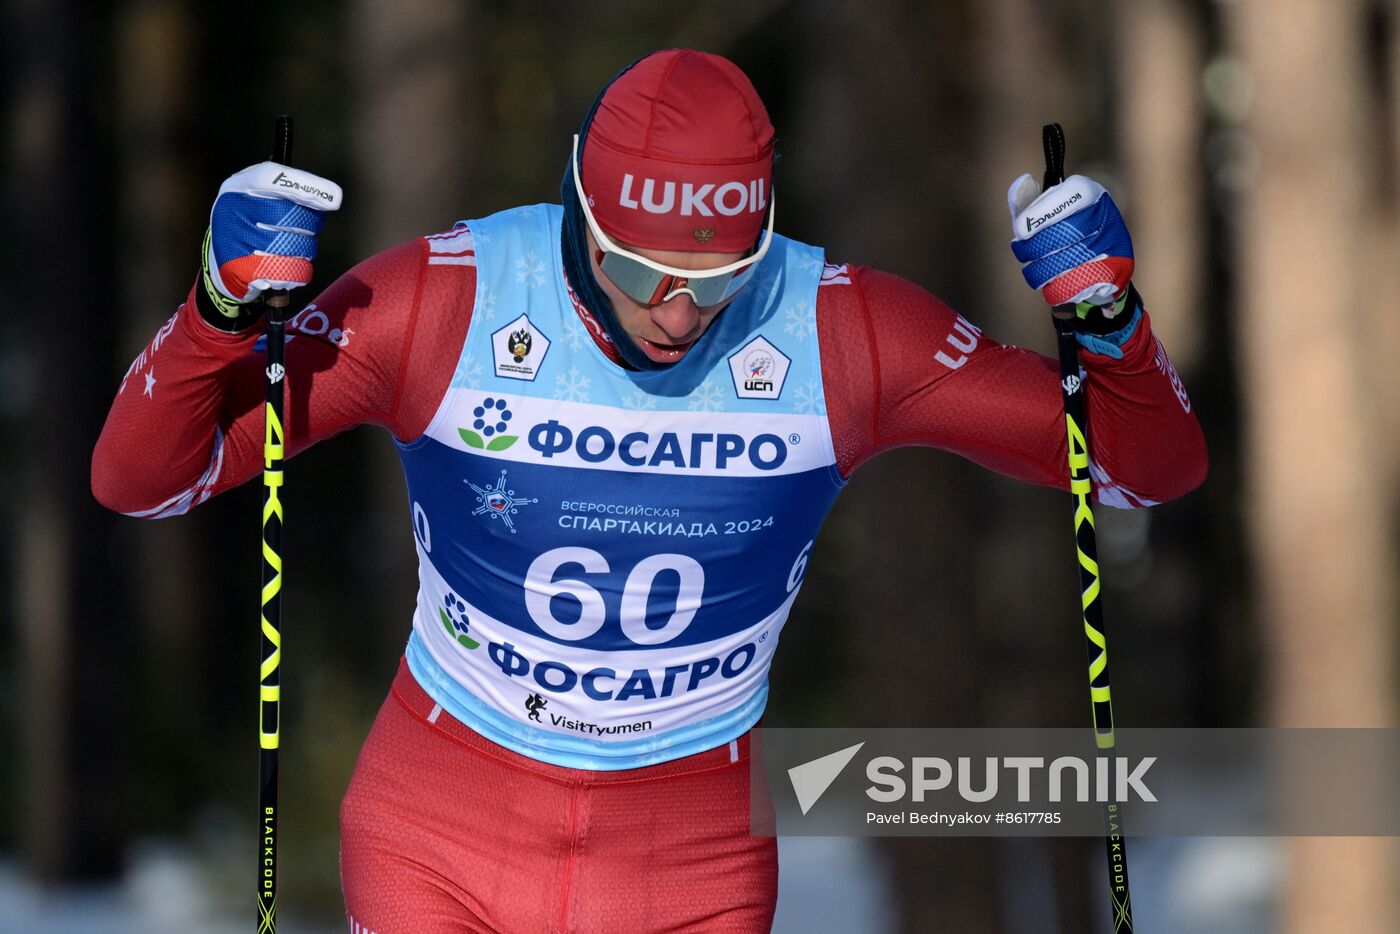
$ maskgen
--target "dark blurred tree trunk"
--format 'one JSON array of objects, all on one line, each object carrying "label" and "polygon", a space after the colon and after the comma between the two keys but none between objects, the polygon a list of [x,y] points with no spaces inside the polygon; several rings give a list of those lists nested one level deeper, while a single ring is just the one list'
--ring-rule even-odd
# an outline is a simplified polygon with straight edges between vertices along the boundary
[{"label": "dark blurred tree trunk", "polygon": [[118,752],[126,723],[120,692],[133,626],[118,584],[123,559],[113,546],[114,517],[102,510],[89,493],[88,466],[111,390],[112,347],[117,335],[115,256],[101,206],[110,202],[106,167],[103,60],[80,37],[102,34],[101,11],[57,0],[11,4],[6,35],[13,74],[5,149],[5,216],[25,219],[9,236],[7,344],[20,349],[11,362],[22,369],[14,381],[21,393],[13,490],[21,490],[7,550],[14,558],[16,620],[19,633],[19,767],[23,772],[20,800],[13,812],[26,864],[44,880],[111,877],[118,872],[121,848]]},{"label": "dark blurred tree trunk", "polygon": [[[975,5],[902,3],[872,7],[827,3],[806,10],[802,79],[794,81],[796,122],[783,131],[820,215],[814,225],[832,261],[868,264],[905,275],[956,303],[949,289],[977,290],[965,250],[936,238],[936,232],[970,223],[980,210],[1003,210],[999,195],[989,206],[975,203],[966,138],[977,100],[965,77],[977,69],[965,40]],[[842,606],[859,704],[848,717],[880,726],[970,726],[987,722],[991,675],[977,617],[978,498],[968,493],[976,471],[950,457],[925,451],[903,451],[883,456],[860,470],[836,508],[824,537],[842,543],[849,586]],[[905,931],[1001,931],[1001,848],[994,839],[912,839],[887,840],[901,926]],[[878,132],[857,132],[847,121],[855,116]]]},{"label": "dark blurred tree trunk", "polygon": [[1203,250],[1205,246],[1205,186],[1200,155],[1204,119],[1199,91],[1204,63],[1204,43],[1198,20],[1188,0],[1140,0],[1120,6],[1116,18],[1116,73],[1120,95],[1115,109],[1122,152],[1123,190],[1118,196],[1130,218],[1136,257],[1135,277],[1145,285],[1155,333],[1165,341],[1179,370],[1193,369],[1205,338],[1202,309]]},{"label": "dark blurred tree trunk", "polygon": [[[131,298],[118,345],[117,360],[133,360],[183,300],[198,268],[200,215],[213,194],[198,187],[184,128],[190,126],[198,45],[187,5],[174,0],[145,0],[128,8],[118,23],[114,46],[117,96],[113,131],[121,180],[115,199],[122,235],[116,239],[126,279],[119,292]],[[123,565],[136,592],[133,602],[139,620],[140,662],[130,676],[139,703],[161,713],[140,724],[137,734],[143,749],[163,749],[167,753],[160,769],[137,763],[133,799],[137,808],[160,806],[164,817],[185,812],[180,803],[203,790],[197,782],[167,780],[201,770],[208,754],[210,692],[199,663],[209,630],[210,585],[205,576],[207,541],[196,522],[184,518],[174,521],[119,521],[117,533],[130,562]]]},{"label": "dark blurred tree trunk", "polygon": [[[1066,56],[1068,46],[1108,48],[1107,21],[1092,21],[1075,10],[1053,9],[1029,0],[997,0],[979,5],[977,24],[970,37],[977,94],[976,119],[966,135],[975,154],[967,158],[977,199],[975,238],[970,245],[975,281],[966,285],[978,304],[964,304],[965,313],[1000,341],[1054,354],[1053,330],[1042,298],[1026,287],[1008,245],[1012,232],[1004,195],[1013,179],[1028,171],[1040,182],[1043,166],[1040,130],[1045,122],[1061,122],[1068,138],[1068,172],[1092,174],[1113,186],[1103,172],[1111,147],[1111,127],[1102,119],[1108,108],[1107,56]],[[985,725],[1033,727],[1085,726],[1088,743],[1087,685],[1069,497],[1039,488],[980,477],[991,503],[977,523],[979,565],[974,592],[989,684]],[[1064,838],[1008,840],[1003,871],[1016,879],[1044,877],[1040,890],[1006,893],[1007,928],[1070,932],[1089,931],[1095,910],[1086,881],[1102,877],[1104,858],[1098,841]],[[1105,603],[1120,685],[1130,667],[1122,663],[1123,590],[1114,588],[1111,548],[1101,549],[1106,582]],[[1099,509],[1100,527],[1115,520]],[[1107,902],[1102,885],[1091,894]]]},{"label": "dark blurred tree trunk", "polygon": [[[1319,4],[1302,0],[1240,3],[1233,12],[1234,41],[1253,78],[1248,130],[1257,151],[1257,169],[1245,194],[1238,232],[1242,262],[1242,383],[1247,389],[1248,508],[1271,671],[1269,721],[1278,726],[1393,726],[1395,722],[1395,549],[1385,505],[1390,497],[1372,445],[1378,413],[1363,388],[1369,301],[1395,302],[1377,293],[1363,263],[1371,255],[1374,205],[1385,181],[1376,175],[1374,153],[1387,145],[1370,102],[1366,5],[1356,0]],[[1296,839],[1290,845],[1283,928],[1289,931],[1364,930],[1397,916],[1393,840]]]},{"label": "dark blurred tree trunk", "polygon": [[1371,252],[1365,257],[1367,271],[1377,277],[1367,291],[1368,300],[1363,303],[1364,330],[1371,337],[1366,341],[1368,390],[1377,403],[1377,443],[1388,472],[1381,486],[1392,495],[1387,506],[1393,527],[1400,518],[1394,493],[1400,485],[1400,367],[1394,364],[1400,353],[1400,316],[1394,312],[1394,302],[1382,301],[1381,296],[1400,296],[1400,199],[1400,4],[1390,0],[1374,0],[1369,5],[1367,47],[1368,80],[1364,90],[1375,94],[1367,103],[1372,109],[1376,139],[1373,151],[1373,191],[1365,206],[1366,238]]},{"label": "dark blurred tree trunk", "polygon": [[[473,216],[473,206],[481,203],[480,183],[474,171],[477,142],[473,135],[483,124],[478,85],[487,79],[480,68],[481,50],[475,39],[483,21],[474,5],[413,0],[394,4],[358,0],[350,9],[348,62],[356,103],[350,110],[355,185],[347,190],[347,208],[356,225],[357,253],[363,257],[409,238],[449,228],[456,219]],[[368,560],[356,573],[366,604],[365,618],[399,645],[407,631],[416,581],[415,561],[402,492],[404,485],[400,464],[392,447],[378,437],[355,439],[369,446],[363,459],[370,492],[365,520],[355,533],[384,546],[357,550]]]},{"label": "dark blurred tree trunk", "polygon": [[350,17],[351,73],[358,106],[352,111],[355,171],[360,184],[353,207],[361,250],[366,253],[447,227],[480,198],[480,183],[476,176],[477,133],[483,125],[483,85],[489,79],[480,66],[482,50],[476,39],[484,19],[474,4],[444,4],[421,0],[406,0],[393,6],[361,0],[353,5]]}]

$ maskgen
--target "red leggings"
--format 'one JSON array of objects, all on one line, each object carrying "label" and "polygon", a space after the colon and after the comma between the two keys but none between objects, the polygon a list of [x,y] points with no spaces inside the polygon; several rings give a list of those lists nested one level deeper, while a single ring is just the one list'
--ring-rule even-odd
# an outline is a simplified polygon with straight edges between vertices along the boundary
[{"label": "red leggings", "polygon": [[499,934],[639,934],[646,932],[767,932],[771,928],[777,892],[776,841],[749,835],[749,737],[710,751],[650,767],[619,771],[576,770],[538,762],[492,743],[442,712],[402,664],[363,748],[341,808],[341,877],[352,934],[445,934],[450,931]]}]

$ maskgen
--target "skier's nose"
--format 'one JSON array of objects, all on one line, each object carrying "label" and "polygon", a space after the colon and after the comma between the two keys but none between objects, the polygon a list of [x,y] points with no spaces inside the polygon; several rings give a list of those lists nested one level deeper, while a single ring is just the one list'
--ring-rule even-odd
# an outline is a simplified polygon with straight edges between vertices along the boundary
[{"label": "skier's nose", "polygon": [[699,310],[689,293],[680,293],[670,299],[652,307],[651,312],[652,320],[667,336],[674,343],[681,343],[694,339],[700,320]]}]

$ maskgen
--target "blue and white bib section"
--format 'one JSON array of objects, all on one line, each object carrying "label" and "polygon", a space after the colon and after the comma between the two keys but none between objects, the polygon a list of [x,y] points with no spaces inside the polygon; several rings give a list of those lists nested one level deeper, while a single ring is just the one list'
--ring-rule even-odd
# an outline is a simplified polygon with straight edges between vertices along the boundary
[{"label": "blue and white bib section", "polygon": [[623,769],[655,764],[723,745],[756,724],[767,700],[767,673],[781,630],[804,577],[813,542],[841,486],[824,405],[815,321],[816,291],[824,264],[821,250],[777,236],[754,279],[680,362],[662,371],[634,372],[614,364],[597,347],[574,307],[561,271],[559,205],[535,205],[472,221],[459,237],[470,237],[478,273],[475,311],[452,383],[424,436],[399,447],[407,479],[420,567],[420,590],[406,657],[414,676],[445,711],[489,739],[532,758],[574,768]]}]

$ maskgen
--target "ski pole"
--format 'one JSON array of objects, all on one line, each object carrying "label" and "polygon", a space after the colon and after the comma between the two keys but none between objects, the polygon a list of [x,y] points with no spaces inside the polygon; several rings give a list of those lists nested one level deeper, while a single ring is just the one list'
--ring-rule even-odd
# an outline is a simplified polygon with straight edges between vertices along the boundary
[{"label": "ski pole", "polygon": [[[1110,758],[1115,745],[1106,636],[1100,594],[1101,590],[1092,502],[1088,425],[1075,331],[1076,305],[1069,303],[1054,307],[1052,315],[1056,332],[1062,395],[1068,438],[1068,466],[1071,492],[1074,502],[1074,525],[1081,591],[1082,618],[1088,653],[1088,676],[1098,758]],[[1109,889],[1115,934],[1130,934],[1133,930],[1125,841],[1122,830],[1122,805],[1108,800],[1104,805]],[[1044,190],[1062,182],[1065,145],[1064,132],[1058,123],[1044,125],[1042,134],[1045,160]]]},{"label": "ski pole", "polygon": [[[262,527],[261,652],[259,706],[259,815],[260,823],[258,871],[258,934],[275,934],[278,800],[278,761],[280,733],[281,593],[282,576],[283,510],[279,492],[283,484],[285,437],[283,422],[284,384],[284,338],[289,300],[289,290],[269,290],[263,297],[267,322],[265,335],[267,392],[265,420]],[[276,117],[272,160],[284,165],[291,164],[292,120],[288,114]]]}]

